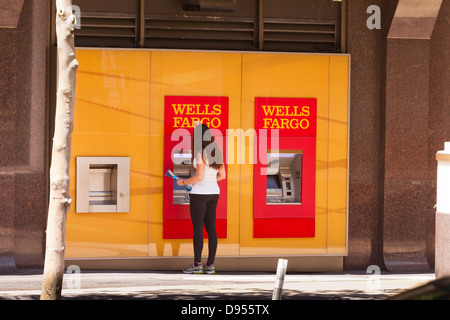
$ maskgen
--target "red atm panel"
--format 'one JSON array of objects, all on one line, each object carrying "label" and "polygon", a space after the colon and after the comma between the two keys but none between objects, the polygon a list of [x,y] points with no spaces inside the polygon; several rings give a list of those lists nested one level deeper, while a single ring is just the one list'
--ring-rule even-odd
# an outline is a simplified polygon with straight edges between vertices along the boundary
[{"label": "red atm panel", "polygon": [[[165,96],[165,100],[164,173],[170,170],[182,178],[187,178],[194,174],[194,170],[191,165],[191,141],[194,127],[200,122],[207,124],[210,128],[226,160],[225,136],[228,123],[228,97]],[[183,187],[179,187],[172,179],[164,176],[163,185],[163,239],[192,239],[193,233],[189,205],[189,195]],[[227,180],[219,181],[220,195],[217,209],[216,226],[218,238],[227,238]],[[204,230],[205,239],[208,236]]]},{"label": "red atm panel", "polygon": [[257,161],[254,167],[254,238],[288,238],[315,237],[315,183],[316,161],[316,135],[317,101],[312,98],[255,98],[255,124],[259,139],[264,139],[263,133],[267,135],[267,147],[259,150]]}]

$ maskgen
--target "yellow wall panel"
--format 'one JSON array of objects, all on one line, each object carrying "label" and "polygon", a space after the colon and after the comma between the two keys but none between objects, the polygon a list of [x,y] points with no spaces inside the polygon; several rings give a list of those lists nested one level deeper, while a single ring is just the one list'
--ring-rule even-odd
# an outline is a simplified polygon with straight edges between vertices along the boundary
[{"label": "yellow wall panel", "polygon": [[[110,50],[77,50],[76,54],[80,65],[77,74],[77,81],[72,144],[71,173],[71,195],[74,201],[68,216],[66,236],[67,246],[66,257],[146,256],[148,252],[148,232],[149,224],[148,213],[149,159],[150,63],[150,52]],[[75,169],[77,156],[131,156],[130,173],[130,211],[126,213],[76,213],[76,196],[75,192],[76,180]]]},{"label": "yellow wall panel", "polygon": [[330,111],[329,126],[330,130],[329,141],[329,170],[328,179],[329,183],[328,210],[328,253],[333,254],[347,254],[346,246],[347,238],[347,193],[348,131],[349,125],[348,120],[349,116],[348,109],[349,75],[349,56],[330,56]]},{"label": "yellow wall panel", "polygon": [[[164,97],[169,95],[184,96],[229,96],[229,127],[240,125],[241,93],[240,75],[241,71],[241,55],[236,53],[186,52],[164,52],[152,52],[152,74],[150,128],[151,132],[151,158],[150,173],[151,177],[150,188],[150,236],[149,241],[151,255],[192,256],[192,239],[178,239],[162,240],[162,219],[163,157],[164,143],[163,139],[164,119]],[[219,240],[217,255],[237,255],[239,244],[239,167],[235,165],[229,165],[227,175],[228,181],[227,210],[227,238]],[[203,252],[207,252],[207,240]]]},{"label": "yellow wall panel", "polygon": [[[290,97],[317,98],[316,195],[315,238],[253,239],[253,167],[247,156],[255,151],[249,139],[245,140],[246,163],[238,163],[236,142],[234,146],[234,161],[228,165],[227,239],[219,239],[218,255],[278,255],[283,254],[304,255],[346,254],[347,218],[348,91],[349,55],[268,54],[221,52],[198,52],[107,50],[81,50],[76,51],[80,66],[78,71],[71,167],[71,191],[73,206],[68,216],[66,257],[192,256],[192,239],[162,239],[163,203],[164,97],[168,95],[187,96],[229,96],[229,129],[254,129],[254,111],[255,97]],[[75,213],[75,165],[77,156],[131,156],[131,182],[130,213]],[[204,252],[208,252],[206,242]]]},{"label": "yellow wall panel", "polygon": [[290,97],[317,98],[317,110],[318,114],[317,129],[317,157],[316,184],[316,234],[315,238],[253,239],[253,166],[249,163],[242,165],[241,190],[247,190],[241,193],[241,255],[280,254],[326,254],[327,202],[327,188],[328,128],[328,106],[329,60],[328,56],[315,55],[245,54],[243,58],[243,86],[242,125],[244,129],[254,128],[254,97]]}]

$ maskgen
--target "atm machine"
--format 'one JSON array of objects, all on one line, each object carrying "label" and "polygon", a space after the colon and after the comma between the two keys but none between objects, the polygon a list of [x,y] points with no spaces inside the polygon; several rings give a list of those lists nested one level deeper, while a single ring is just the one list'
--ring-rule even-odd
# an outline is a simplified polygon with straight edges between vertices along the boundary
[{"label": "atm machine", "polygon": [[[208,108],[211,117],[218,118],[221,126],[215,131],[221,134],[221,141],[225,141],[224,137],[228,123],[228,97],[169,96],[165,96],[164,147],[164,166],[161,175],[163,182],[163,239],[192,239],[193,233],[189,203],[189,193],[184,187],[179,187],[173,179],[163,176],[168,169],[184,180],[196,174],[192,164],[191,139],[194,131],[192,125],[179,131],[181,113],[180,108],[189,108],[189,115],[183,114],[184,123],[192,124],[195,119],[201,119],[208,120],[205,114]],[[218,238],[227,238],[227,179],[218,183],[221,191],[216,212],[216,229]],[[212,112],[211,106],[221,107],[219,116]],[[226,149],[222,148],[224,159],[226,159]],[[201,115],[195,114],[196,110],[203,113]],[[216,135],[216,141],[220,139]],[[203,237],[207,237],[206,231]]]},{"label": "atm machine", "polygon": [[295,152],[273,153],[269,151],[267,158],[268,162],[267,167],[266,201],[266,204],[301,204],[301,188],[302,152],[299,150]]},{"label": "atm machine", "polygon": [[[195,175],[195,171],[191,164],[191,150],[189,150],[185,153],[177,153],[173,155],[174,159],[174,164],[172,172],[176,175],[182,179],[187,179]],[[173,180],[173,205],[189,205],[189,192],[183,186],[179,187],[175,180],[171,179]]]},{"label": "atm machine", "polygon": [[[164,156],[164,168],[161,174],[163,181],[163,239],[188,239],[192,238],[193,233],[190,215],[189,198],[189,193],[184,187],[180,187],[173,179],[164,176],[164,173],[170,170],[182,179],[186,179],[196,174],[191,162],[191,150],[186,149],[182,150],[177,150],[178,140],[172,141],[170,136],[165,137]],[[218,238],[226,238],[227,230],[227,185],[226,181],[220,181],[219,186],[221,191],[216,213],[216,229]],[[207,237],[206,231],[203,237]]]},{"label": "atm machine", "polygon": [[[264,132],[260,129],[267,129],[267,148],[258,151],[258,160],[254,167],[253,238],[298,238],[315,237],[315,182],[316,160],[316,107],[317,103],[315,98],[255,98],[255,126],[256,132]],[[289,127],[279,125],[288,123],[297,124],[302,122],[302,126]],[[271,128],[266,128],[269,123],[279,124]],[[266,112],[271,108],[277,111],[270,113]],[[303,108],[309,112],[297,112]]]}]

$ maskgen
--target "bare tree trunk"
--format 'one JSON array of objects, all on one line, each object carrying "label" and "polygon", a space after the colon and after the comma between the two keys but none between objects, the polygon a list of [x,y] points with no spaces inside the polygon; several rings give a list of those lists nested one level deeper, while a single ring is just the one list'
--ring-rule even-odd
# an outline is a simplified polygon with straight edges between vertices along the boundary
[{"label": "bare tree trunk", "polygon": [[41,296],[41,300],[56,300],[61,298],[61,294],[64,271],[65,237],[66,220],[71,202],[69,192],[70,178],[69,174],[71,151],[71,140],[73,124],[73,112],[76,78],[78,63],[75,57],[73,28],[76,18],[72,13],[72,0],[56,0],[56,27],[58,58],[58,81],[55,123],[50,174],[50,194],[46,238],[46,247],[44,271]]}]

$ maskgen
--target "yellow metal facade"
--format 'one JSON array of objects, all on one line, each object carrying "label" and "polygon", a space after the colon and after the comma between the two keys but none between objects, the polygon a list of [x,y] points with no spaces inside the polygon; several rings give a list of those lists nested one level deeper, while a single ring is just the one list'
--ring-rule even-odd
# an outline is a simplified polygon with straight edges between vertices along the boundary
[{"label": "yellow metal facade", "polygon": [[[219,239],[217,256],[314,255],[347,255],[347,206],[349,78],[350,56],[342,55],[275,54],[259,53],[110,50],[93,50],[77,49],[77,55],[80,65],[77,75],[77,82],[71,168],[71,194],[75,205],[76,167],[76,156],[126,156],[131,158],[130,183],[130,211],[126,213],[76,213],[74,204],[68,215],[66,238],[66,258],[73,258],[192,256],[192,239],[162,239],[163,210],[164,97],[168,95],[189,96],[229,96],[229,128],[246,130],[254,128],[254,109],[255,97],[317,97],[316,204],[316,229],[314,238],[253,239],[253,165],[248,162],[241,163],[235,158],[228,166],[227,239]],[[254,146],[245,139],[245,154],[251,153]]]}]

